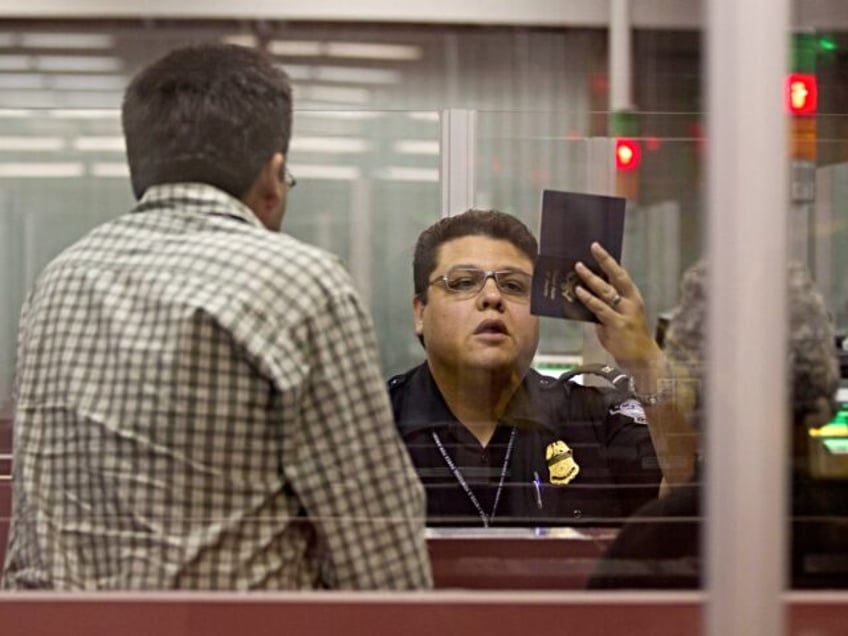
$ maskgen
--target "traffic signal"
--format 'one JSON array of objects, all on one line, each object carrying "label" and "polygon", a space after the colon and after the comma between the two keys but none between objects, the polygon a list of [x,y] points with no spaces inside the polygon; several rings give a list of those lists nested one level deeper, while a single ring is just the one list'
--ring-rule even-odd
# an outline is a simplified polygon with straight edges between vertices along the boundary
[{"label": "traffic signal", "polygon": [[816,75],[812,73],[793,73],[786,76],[784,88],[784,100],[786,109],[791,116],[790,129],[790,155],[793,160],[815,161],[817,154],[817,123],[816,119],[818,95]]},{"label": "traffic signal", "polygon": [[630,138],[617,138],[615,144],[615,164],[617,169],[624,171],[635,170],[639,165],[641,161],[641,147],[637,140]]},{"label": "traffic signal", "polygon": [[784,92],[785,102],[788,112],[794,115],[816,115],[818,97],[816,77],[814,74],[806,73],[792,73],[787,76],[785,81]]}]

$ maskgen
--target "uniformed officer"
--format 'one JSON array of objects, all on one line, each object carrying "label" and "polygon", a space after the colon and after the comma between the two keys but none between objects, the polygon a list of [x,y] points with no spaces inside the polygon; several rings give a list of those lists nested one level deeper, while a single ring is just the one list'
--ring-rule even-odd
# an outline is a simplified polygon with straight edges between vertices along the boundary
[{"label": "uniformed officer", "polygon": [[[591,250],[610,282],[595,275],[580,263],[575,269],[583,284],[577,289],[578,298],[599,318],[598,338],[628,376],[609,366],[592,370],[610,379],[610,388],[584,387],[565,378],[556,382],[529,369],[539,340],[539,321],[529,310],[531,281],[537,241],[522,222],[508,214],[491,210],[473,210],[440,220],[422,233],[417,241],[413,263],[415,331],[425,348],[427,362],[388,381],[397,424],[428,493],[428,523],[457,525],[602,523],[619,520],[656,495],[661,482],[682,483],[691,475],[693,453],[685,436],[668,435],[683,419],[673,416],[657,391],[666,370],[664,356],[649,332],[641,294],[624,269],[597,243]],[[631,391],[633,379],[639,398]]]}]

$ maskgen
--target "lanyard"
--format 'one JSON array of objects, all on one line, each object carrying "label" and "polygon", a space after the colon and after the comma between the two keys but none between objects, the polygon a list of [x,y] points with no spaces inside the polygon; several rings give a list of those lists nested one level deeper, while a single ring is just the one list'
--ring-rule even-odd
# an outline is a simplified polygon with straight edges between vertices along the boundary
[{"label": "lanyard", "polygon": [[478,512],[482,520],[484,527],[489,527],[490,523],[494,520],[510,458],[514,440],[516,429],[513,427],[511,433],[505,455],[498,486],[493,503],[491,515],[487,516],[480,503],[457,466],[448,453],[442,442],[435,431],[432,432],[433,439],[443,458],[453,475],[464,491]]}]

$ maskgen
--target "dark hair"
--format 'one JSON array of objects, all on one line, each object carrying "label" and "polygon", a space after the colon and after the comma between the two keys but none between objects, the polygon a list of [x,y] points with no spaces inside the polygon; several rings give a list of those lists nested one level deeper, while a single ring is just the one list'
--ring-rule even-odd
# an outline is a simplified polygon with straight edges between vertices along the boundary
[{"label": "dark hair", "polygon": [[438,249],[446,242],[468,236],[482,236],[510,242],[530,259],[535,259],[538,251],[538,243],[525,224],[515,217],[496,210],[471,209],[461,214],[440,219],[421,233],[416,243],[413,262],[414,293],[422,302],[426,304],[429,278],[437,266]]},{"label": "dark hair", "polygon": [[276,152],[287,153],[291,131],[292,105],[290,81],[284,71],[276,66],[268,56],[257,50],[228,44],[204,44],[175,49],[137,74],[126,89],[122,107],[122,121],[133,190],[138,199],[151,185],[189,181],[210,184],[240,199],[247,193],[263,166]]}]

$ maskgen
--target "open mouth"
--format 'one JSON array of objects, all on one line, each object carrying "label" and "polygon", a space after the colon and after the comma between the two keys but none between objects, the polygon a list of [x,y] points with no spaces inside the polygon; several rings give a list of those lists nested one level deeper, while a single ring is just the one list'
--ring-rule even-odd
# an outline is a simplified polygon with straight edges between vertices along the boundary
[{"label": "open mouth", "polygon": [[500,320],[486,320],[479,324],[474,333],[475,335],[480,334],[501,334],[506,335],[508,331],[504,323]]}]

